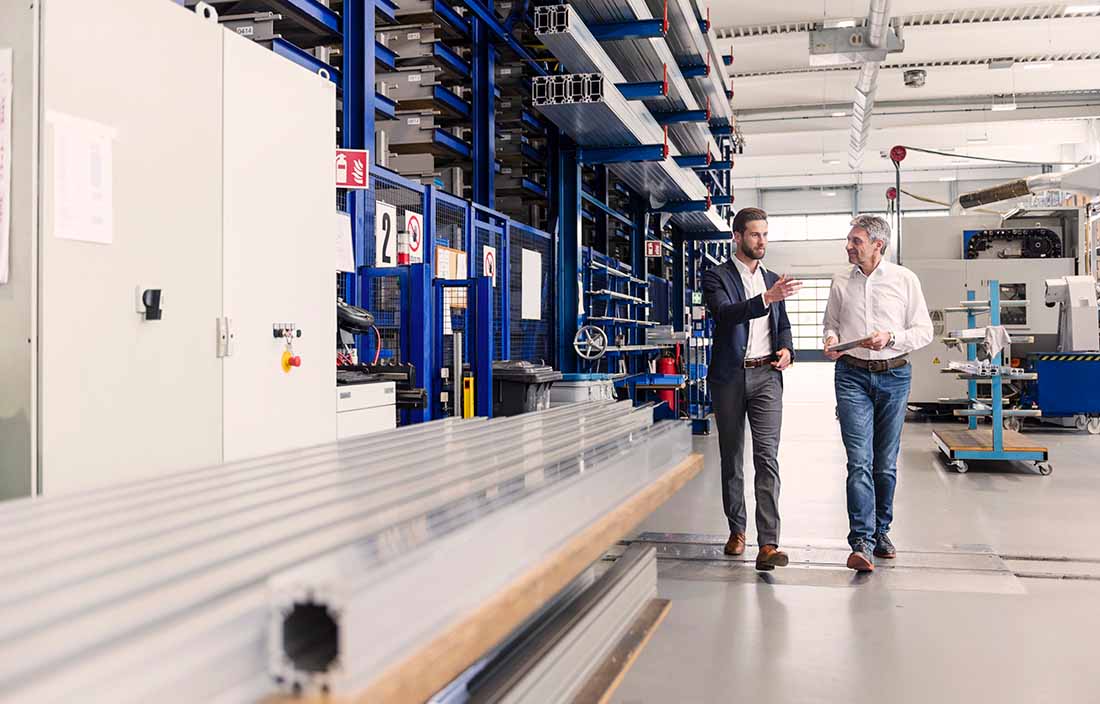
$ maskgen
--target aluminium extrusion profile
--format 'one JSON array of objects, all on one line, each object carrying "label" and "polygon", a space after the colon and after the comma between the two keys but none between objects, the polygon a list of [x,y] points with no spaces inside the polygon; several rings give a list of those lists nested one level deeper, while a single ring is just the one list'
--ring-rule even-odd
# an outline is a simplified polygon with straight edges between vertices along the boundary
[{"label": "aluminium extrusion profile", "polygon": [[[571,71],[603,71],[602,67],[609,64],[629,82],[662,82],[668,85],[668,95],[642,101],[649,109],[661,112],[699,109],[700,105],[679,68],[664,38],[598,43],[587,28],[586,21],[617,22],[653,19],[643,0],[628,0],[628,4],[609,14],[589,1],[536,8],[536,34]],[[697,153],[708,151],[720,154],[717,142],[704,125],[696,124],[675,125],[670,134],[673,144],[683,151]],[[562,56],[550,45],[558,40],[545,35],[568,32],[575,24],[581,37],[576,48],[562,47]]]},{"label": "aluminium extrusion profile", "polygon": [[[704,34],[699,25],[699,14],[695,0],[667,0],[667,7],[670,27],[667,39],[674,55],[682,62],[686,61],[698,65],[708,65],[712,68],[703,76],[688,82],[700,103],[710,96],[715,118],[732,121],[732,111],[727,93],[729,89],[728,78],[725,74],[720,55],[714,51],[713,31]],[[666,0],[646,0],[653,12],[664,11]]]},{"label": "aluminium extrusion profile", "polygon": [[587,680],[616,646],[637,617],[657,594],[657,556],[655,547],[637,544],[630,547],[600,577],[551,616],[525,630],[508,652],[485,664],[468,693],[473,700],[490,704],[573,701]]},{"label": "aluminium extrusion profile", "polygon": [[[525,497],[479,519],[475,527],[442,535],[388,567],[374,568],[361,552],[350,548],[272,579],[273,592],[270,653],[281,653],[286,635],[284,613],[287,601],[304,592],[312,592],[332,614],[339,614],[335,631],[329,631],[329,641],[319,643],[319,650],[339,653],[329,670],[307,671],[278,656],[272,664],[272,676],[287,677],[305,691],[327,690],[337,695],[356,692],[370,698],[379,675],[425,647],[440,624],[456,623],[537,563],[540,558],[655,480],[691,452],[690,429],[679,424],[661,423],[634,434],[611,447],[597,451],[582,461],[583,472],[563,481],[560,489]],[[394,603],[416,603],[414,610],[395,610]],[[446,574],[446,581],[431,577]]]},{"label": "aluminium extrusion profile", "polygon": [[[263,574],[279,563],[286,567],[309,555],[321,554],[373,535],[410,538],[404,533],[369,531],[361,519],[372,514],[362,500],[344,490],[345,502],[358,502],[358,510],[339,516],[316,498],[313,510],[272,493],[267,496],[269,517],[241,533],[255,513],[240,509],[237,529],[197,541],[190,558],[178,550],[164,552],[173,533],[194,534],[195,525],[168,525],[195,511],[177,507],[177,513],[165,512],[157,494],[210,485],[217,497],[191,496],[198,506],[219,502],[229,509],[239,508],[251,485],[243,481],[238,498],[217,491],[228,475],[290,468],[326,448],[312,448],[217,468],[223,472],[196,471],[161,480],[142,482],[149,498],[140,507],[160,510],[160,523],[132,520],[137,508],[114,506],[113,516],[85,516],[78,532],[65,541],[78,551],[95,524],[99,531],[130,531],[133,540],[96,552],[106,568],[115,554],[124,561],[95,575],[59,572],[26,598],[13,598],[21,585],[5,580],[0,592],[3,603],[0,684],[7,693],[24,692],[38,700],[63,700],[74,691],[97,691],[116,700],[146,701],[154,691],[159,701],[207,698],[220,688],[267,686],[253,655],[265,623]],[[476,468],[462,486],[479,493],[496,486],[514,486],[514,477],[534,477],[552,467],[565,448],[530,458],[531,442],[552,451],[553,438],[565,434],[575,455],[577,438],[593,447],[652,422],[645,411],[622,413],[616,423],[613,408],[589,405],[585,408],[567,407],[515,423],[502,421],[460,422],[450,426],[452,439],[435,438],[446,466],[437,473],[441,476],[470,463]],[[352,468],[372,480],[369,454],[326,461],[348,482]],[[33,506],[15,506],[15,514],[42,509],[86,508],[89,501],[62,497]],[[481,435],[472,444],[515,442],[518,452],[471,453],[471,443],[461,440],[476,429]],[[422,458],[414,455],[388,469],[395,479],[416,469]],[[394,431],[353,444],[364,450],[407,433]],[[248,532],[263,540],[256,549],[239,551]],[[288,482],[281,489],[293,496],[307,489],[299,482]],[[8,565],[16,575],[21,573],[18,557]],[[89,492],[95,498],[111,500],[101,492]],[[374,541],[375,555],[387,546]],[[131,500],[141,496],[141,491],[129,491]],[[488,476],[489,484],[473,479]],[[404,526],[423,525],[420,519]],[[495,436],[485,433],[495,425]]]}]

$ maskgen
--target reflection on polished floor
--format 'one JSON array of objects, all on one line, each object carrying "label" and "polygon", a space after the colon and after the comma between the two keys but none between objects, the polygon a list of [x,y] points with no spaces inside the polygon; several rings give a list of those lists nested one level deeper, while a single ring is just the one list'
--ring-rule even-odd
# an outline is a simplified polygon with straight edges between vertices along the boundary
[{"label": "reflection on polished floor", "polygon": [[975,464],[965,476],[945,469],[930,438],[931,422],[908,422],[903,437],[892,537],[899,550],[898,560],[864,576],[845,569],[847,522],[844,495],[844,454],[833,412],[832,365],[806,363],[788,371],[781,451],[783,545],[791,554],[791,567],[764,574],[752,569],[754,526],[749,527],[749,548],[742,559],[727,558],[720,549],[728,535],[721,509],[717,438],[696,439],[708,462],[703,473],[645,522],[635,539],[655,545],[660,556],[660,596],[672,599],[672,609],[614,697],[618,703],[687,702],[1091,702],[1100,701],[1100,669],[1095,666],[1100,613],[1100,437],[1055,429],[1032,431],[1050,446],[1055,474],[1043,478],[1029,466]]}]

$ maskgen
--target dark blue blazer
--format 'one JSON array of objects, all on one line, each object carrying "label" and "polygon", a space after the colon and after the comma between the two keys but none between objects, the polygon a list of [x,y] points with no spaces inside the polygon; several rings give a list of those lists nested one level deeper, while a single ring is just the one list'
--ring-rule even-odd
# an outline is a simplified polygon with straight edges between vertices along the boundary
[{"label": "dark blue blazer", "polygon": [[[792,359],[794,351],[791,327],[784,302],[777,302],[766,308],[761,294],[746,300],[740,273],[731,259],[723,264],[707,270],[702,277],[702,284],[706,306],[709,314],[716,324],[713,342],[712,355],[707,378],[710,383],[729,383],[740,377],[748,345],[750,320],[765,316],[769,317],[773,352],[785,348],[791,351]],[[780,277],[775,273],[765,270],[763,274],[766,287],[771,288]]]}]

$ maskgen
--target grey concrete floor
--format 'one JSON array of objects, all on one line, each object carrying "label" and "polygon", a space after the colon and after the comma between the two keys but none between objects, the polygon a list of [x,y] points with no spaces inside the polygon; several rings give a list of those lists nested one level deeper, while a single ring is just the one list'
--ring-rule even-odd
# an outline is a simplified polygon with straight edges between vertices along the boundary
[{"label": "grey concrete floor", "polygon": [[1048,445],[1055,473],[1043,478],[1029,466],[973,464],[965,476],[946,469],[930,439],[931,422],[909,422],[904,431],[892,536],[901,554],[897,562],[861,577],[843,568],[847,527],[844,492],[844,453],[833,414],[832,365],[800,364],[788,371],[781,452],[783,545],[791,550],[792,566],[769,574],[756,573],[748,560],[727,560],[719,551],[727,529],[721,509],[717,439],[697,438],[697,449],[707,456],[704,471],[639,528],[661,549],[660,595],[672,601],[671,612],[614,696],[622,704],[657,702],[1100,702],[1100,496],[1100,437],[1055,429],[1030,431],[1030,437]]}]

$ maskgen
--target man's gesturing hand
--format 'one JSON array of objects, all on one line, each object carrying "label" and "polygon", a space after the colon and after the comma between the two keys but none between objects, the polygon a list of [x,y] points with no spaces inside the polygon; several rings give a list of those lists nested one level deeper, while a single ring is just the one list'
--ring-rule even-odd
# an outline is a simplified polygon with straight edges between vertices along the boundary
[{"label": "man's gesturing hand", "polygon": [[790,350],[782,347],[776,354],[778,360],[771,362],[771,366],[777,370],[782,371],[789,367],[792,363]]},{"label": "man's gesturing hand", "polygon": [[766,305],[782,301],[796,294],[802,288],[802,282],[800,281],[789,279],[787,275],[783,275],[778,279],[776,283],[763,294],[763,300]]},{"label": "man's gesturing hand", "polygon": [[844,354],[841,352],[833,352],[830,348],[834,345],[838,344],[839,340],[835,336],[831,335],[826,338],[824,345],[824,355],[829,359],[834,361],[840,358]]}]

